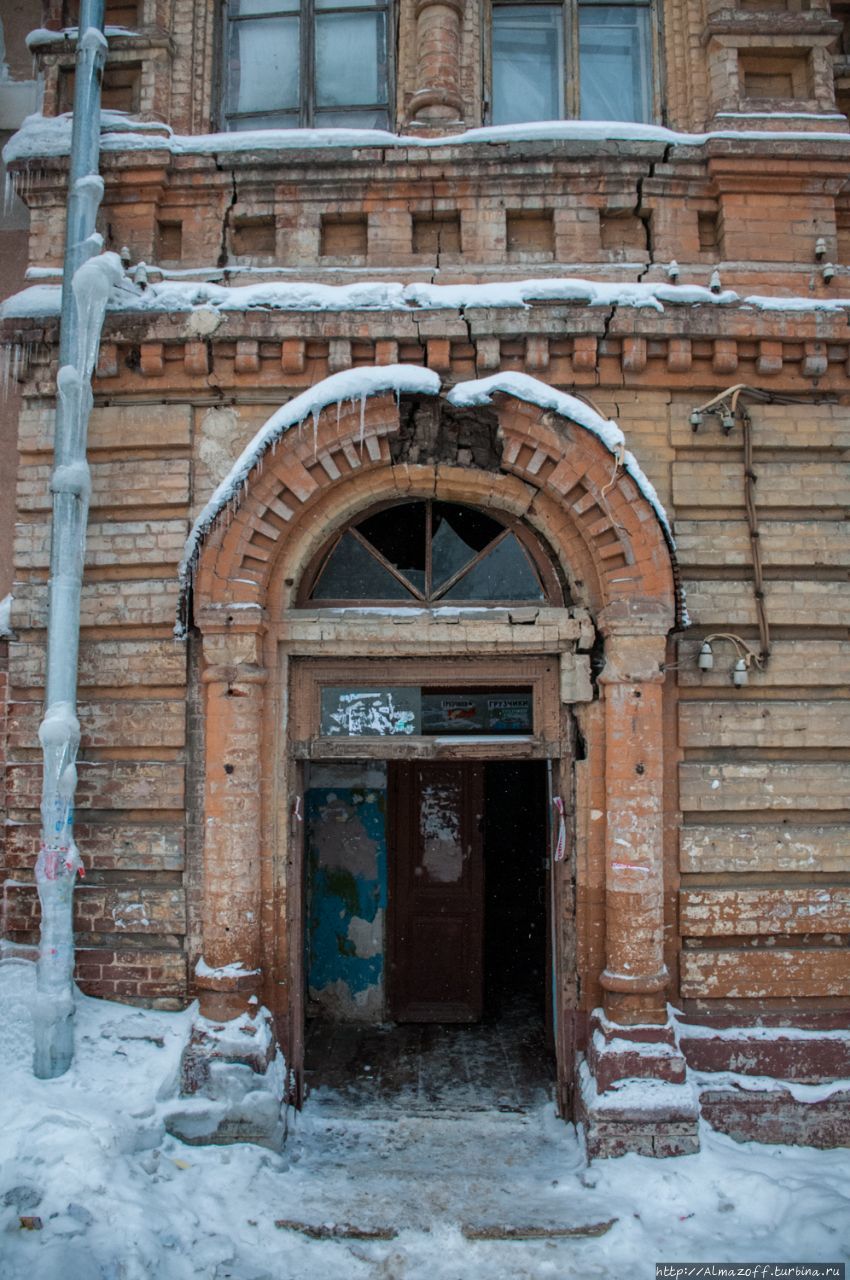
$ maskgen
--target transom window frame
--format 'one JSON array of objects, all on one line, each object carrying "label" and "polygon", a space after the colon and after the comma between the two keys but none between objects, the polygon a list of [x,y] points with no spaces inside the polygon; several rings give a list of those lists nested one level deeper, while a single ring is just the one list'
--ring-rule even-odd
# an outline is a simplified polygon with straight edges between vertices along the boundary
[{"label": "transom window frame", "polygon": [[[397,0],[366,0],[332,3],[318,10],[315,0],[281,0],[266,12],[252,14],[232,14],[233,0],[220,0],[220,12],[217,27],[217,100],[220,127],[228,131],[256,128],[366,128],[358,123],[329,125],[316,120],[317,113],[335,108],[320,108],[316,101],[316,16],[350,15],[356,13],[385,14],[386,46],[385,50],[386,102],[359,104],[344,104],[335,109],[341,113],[384,112],[385,124],[372,127],[394,129]],[[299,17],[299,97],[297,123],[269,123],[269,117],[295,114],[295,108],[255,112],[231,110],[229,101],[228,64],[231,24],[252,21],[274,20],[289,17]]]},{"label": "transom window frame", "polygon": [[482,75],[484,90],[483,115],[485,125],[493,125],[493,13],[498,9],[522,7],[530,9],[559,8],[562,12],[563,47],[562,52],[563,76],[561,114],[557,118],[563,120],[596,119],[581,116],[579,36],[579,13],[582,8],[627,7],[648,11],[650,69],[648,85],[649,101],[648,119],[637,123],[660,123],[662,113],[662,90],[661,67],[663,17],[659,0],[483,0],[482,30],[488,34],[482,42]]},{"label": "transom window frame", "polygon": [[[569,604],[569,593],[558,566],[535,532],[519,517],[503,511],[491,511],[472,503],[457,502],[449,504],[480,512],[503,526],[503,531],[476,554],[463,568],[441,583],[436,597],[427,591],[431,573],[430,557],[432,504],[446,502],[441,498],[411,497],[381,502],[359,511],[337,529],[308,563],[295,594],[294,604],[297,609],[381,608],[387,610],[417,608],[429,610],[449,607],[453,609],[476,608],[563,608]],[[355,527],[380,512],[418,502],[425,504],[427,509],[426,588],[423,594],[373,546],[367,546],[376,561],[409,590],[409,599],[395,599],[366,597],[317,599],[311,597],[327,564],[343,537],[351,531],[363,545],[368,542]],[[517,599],[513,598],[446,600],[444,596],[510,533],[514,534],[538,575],[544,596],[542,600]]]}]

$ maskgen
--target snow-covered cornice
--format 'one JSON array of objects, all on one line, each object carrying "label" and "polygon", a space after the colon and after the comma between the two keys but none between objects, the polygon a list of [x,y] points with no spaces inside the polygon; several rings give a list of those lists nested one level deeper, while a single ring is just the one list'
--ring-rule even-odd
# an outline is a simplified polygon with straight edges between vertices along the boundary
[{"label": "snow-covered cornice", "polygon": [[[661,147],[700,147],[713,141],[786,143],[810,151],[813,144],[834,143],[850,145],[850,135],[847,131],[788,129],[789,115],[759,116],[760,128],[746,128],[747,117],[741,117],[742,128],[696,133],[680,132],[659,126],[633,122],[567,120],[484,127],[433,139],[368,129],[270,129],[190,135],[176,134],[165,124],[138,121],[117,112],[103,112],[101,150],[107,152],[167,151],[174,155],[233,155],[282,150],[361,149],[442,151],[475,145],[548,142],[656,144]],[[56,117],[30,116],[4,148],[3,156],[7,164],[69,154],[72,116],[68,113]],[[825,123],[834,118],[837,126],[844,116],[812,117]],[[807,117],[793,117],[799,125]],[[776,129],[765,127],[775,119]]]}]

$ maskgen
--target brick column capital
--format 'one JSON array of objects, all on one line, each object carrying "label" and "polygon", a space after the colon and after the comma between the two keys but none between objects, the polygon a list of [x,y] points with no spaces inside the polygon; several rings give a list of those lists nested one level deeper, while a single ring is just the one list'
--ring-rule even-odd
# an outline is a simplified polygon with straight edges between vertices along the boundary
[{"label": "brick column capital", "polygon": [[609,634],[605,641],[605,665],[599,676],[599,682],[605,685],[647,683],[663,683],[665,676],[663,668],[666,654],[667,635],[649,634]]},{"label": "brick column capital", "polygon": [[430,7],[439,6],[452,10],[459,18],[462,18],[465,6],[465,0],[416,0],[415,5],[415,11],[417,18],[426,9]]},{"label": "brick column capital", "polygon": [[[255,631],[226,631],[204,632],[202,639],[204,666],[203,681],[208,682],[217,678],[211,672],[217,669],[239,669],[239,679],[250,678],[246,672],[262,669],[262,630]],[[223,675],[221,679],[229,679],[231,676]]]},{"label": "brick column capital", "polygon": [[649,636],[666,637],[674,625],[675,617],[672,607],[657,599],[637,597],[631,597],[621,600],[616,600],[601,609],[597,616],[597,626],[604,637],[621,636],[626,637]]}]

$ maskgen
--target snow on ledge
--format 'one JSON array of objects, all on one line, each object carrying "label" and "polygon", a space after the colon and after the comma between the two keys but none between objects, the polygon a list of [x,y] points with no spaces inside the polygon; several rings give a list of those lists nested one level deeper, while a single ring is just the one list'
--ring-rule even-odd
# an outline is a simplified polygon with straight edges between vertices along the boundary
[{"label": "snow on ledge", "polygon": [[13,638],[13,633],[11,625],[11,610],[13,599],[12,594],[7,594],[4,598],[0,599],[0,639],[9,638]]},{"label": "snow on ledge", "polygon": [[[242,312],[252,310],[319,311],[332,312],[354,310],[404,311],[425,309],[528,308],[535,302],[573,302],[600,307],[647,307],[662,313],[666,305],[730,305],[741,300],[731,289],[717,293],[699,285],[673,285],[661,282],[601,282],[568,276],[493,283],[452,285],[367,280],[346,285],[328,285],[316,282],[281,280],[242,285],[220,285],[206,281],[169,279],[150,284],[144,292],[128,288],[112,290],[109,307],[110,313],[188,313],[198,309]],[[6,300],[0,308],[1,318],[57,316],[61,306],[61,284],[33,284]],[[815,305],[805,299],[795,299],[792,309]],[[757,299],[759,306],[786,300]]]},{"label": "snow on ledge", "polygon": [[[25,38],[25,44],[30,51],[61,42],[76,43],[79,35],[79,26],[68,26],[57,30],[38,28],[30,31]],[[107,38],[141,38],[141,32],[119,25],[106,25],[103,32]]]},{"label": "snow on ledge", "polygon": [[[191,135],[174,134],[168,126],[140,127],[140,123],[120,112],[103,112],[101,150],[118,151],[165,149],[176,155],[207,154],[230,154],[276,150],[306,150],[331,148],[436,149],[468,145],[547,141],[654,143],[663,146],[700,146],[713,140],[794,142],[798,146],[807,142],[850,143],[850,134],[845,132],[790,130],[780,127],[788,115],[776,114],[777,130],[730,129],[696,133],[680,132],[652,124],[617,121],[588,121],[574,120],[533,122],[477,128],[440,138],[425,138],[380,130],[341,128],[307,129],[263,129]],[[65,155],[70,149],[71,113],[49,118],[37,113],[26,118],[20,130],[8,142],[3,154],[7,164],[14,161]],[[50,33],[53,40],[62,33]]]},{"label": "snow on ledge", "polygon": [[[224,508],[236,501],[251,471],[259,464],[265,452],[289,429],[311,418],[316,432],[320,413],[327,407],[348,401],[360,404],[361,440],[364,432],[366,398],[385,392],[438,395],[442,387],[438,373],[418,366],[398,365],[351,369],[330,376],[288,402],[268,419],[243,451],[197,517],[185,545],[178,572],[182,599],[190,582],[202,540]],[[447,396],[448,402],[460,408],[490,403],[493,394],[504,393],[567,417],[599,438],[615,459],[612,480],[616,475],[618,465],[622,466],[654,509],[672,552],[674,544],[667,515],[651,482],[647,479],[633,455],[624,449],[625,438],[617,423],[605,419],[579,398],[559,391],[526,374],[506,372],[483,379],[456,384]],[[176,635],[183,636],[183,625],[178,621]]]},{"label": "snow on ledge", "polygon": [[[776,312],[846,312],[850,307],[850,297],[814,298],[807,296],[740,295],[731,289],[717,293],[697,284],[675,285],[663,282],[596,281],[577,277],[553,277],[536,279],[452,285],[367,280],[345,285],[330,285],[311,281],[268,280],[248,285],[221,285],[203,280],[166,279],[150,284],[144,292],[128,285],[111,290],[108,307],[109,314],[189,314],[193,312],[301,311],[306,312],[464,310],[479,308],[526,309],[541,303],[574,303],[597,307],[632,307],[664,312],[666,306],[741,306]],[[61,284],[38,283],[28,286],[0,304],[0,319],[51,318],[61,314]]]},{"label": "snow on ledge", "polygon": [[759,1093],[787,1093],[798,1103],[815,1104],[825,1101],[837,1094],[850,1094],[850,1079],[836,1078],[816,1084],[805,1084],[789,1079],[769,1076],[751,1075],[730,1071],[709,1072],[690,1069],[688,1073],[689,1079],[701,1092],[709,1092],[714,1090]]},{"label": "snow on ledge", "polygon": [[261,974],[261,969],[257,968],[251,969],[246,968],[241,961],[233,962],[225,966],[212,967],[207,964],[203,957],[199,957],[195,967],[195,973],[196,977],[221,979],[232,978],[239,978],[249,976],[255,976]]}]

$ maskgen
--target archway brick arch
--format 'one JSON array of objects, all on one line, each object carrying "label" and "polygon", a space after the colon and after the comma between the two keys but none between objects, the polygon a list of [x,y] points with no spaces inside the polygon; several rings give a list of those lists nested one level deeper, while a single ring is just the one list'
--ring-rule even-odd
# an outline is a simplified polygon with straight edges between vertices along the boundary
[{"label": "archway brick arch", "polygon": [[[571,576],[577,597],[595,611],[645,601],[674,616],[676,593],[670,546],[656,511],[604,442],[580,424],[500,391],[495,397],[502,446],[501,477],[486,471],[491,487],[472,484],[473,469],[460,468],[468,502],[471,486],[480,490],[477,502],[498,505],[511,497],[499,493],[499,481],[511,475],[528,487],[528,520],[537,526]],[[339,489],[341,512],[366,507],[371,492],[374,502],[413,490],[423,493],[423,471],[393,462],[390,442],[399,429],[399,410],[394,394],[371,396],[364,406],[350,403],[325,407],[314,421],[291,429],[278,444],[266,450],[232,519],[219,521],[205,540],[198,560],[194,590],[196,607],[265,605],[279,568],[278,561],[292,535],[302,544],[311,527],[329,531],[328,494]],[[448,485],[448,467],[443,462],[438,468]]]},{"label": "archway brick arch", "polygon": [[[486,400],[499,441],[489,466],[473,466],[465,451],[438,460],[407,455],[399,448],[401,417],[395,393],[382,390],[361,401],[331,403],[253,455],[230,510],[212,521],[199,549],[194,589],[194,615],[203,637],[207,737],[203,905],[203,960],[197,984],[206,1011],[217,1017],[239,1010],[238,1001],[255,990],[284,1013],[293,989],[280,977],[298,940],[281,939],[281,919],[290,909],[283,848],[291,798],[274,762],[286,748],[286,676],[280,672],[279,635],[307,565],[336,530],[369,507],[413,496],[465,503],[516,515],[532,527],[561,563],[577,603],[588,608],[604,640],[605,665],[598,682],[598,699],[585,719],[589,767],[604,783],[603,821],[580,823],[578,907],[587,914],[585,954],[591,958],[583,989],[604,1006],[604,1019],[591,1039],[590,1068],[600,1090],[636,1071],[670,1081],[682,1070],[667,1022],[664,910],[665,739],[662,703],[667,637],[676,620],[676,581],[668,534],[633,458],[587,426],[588,408],[564,396],[557,402],[576,414],[551,408],[552,390],[541,386],[540,403],[495,387]],[[641,1044],[637,1053],[623,1054],[623,1037],[629,1035]]]}]

